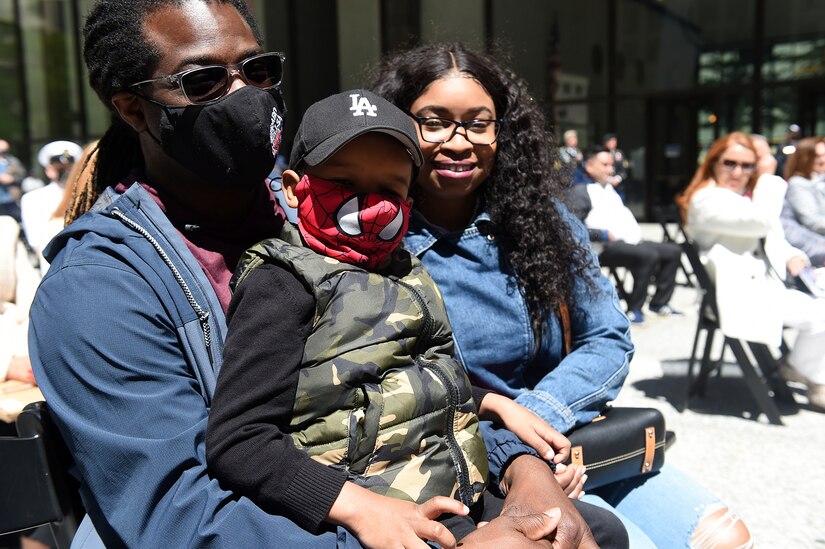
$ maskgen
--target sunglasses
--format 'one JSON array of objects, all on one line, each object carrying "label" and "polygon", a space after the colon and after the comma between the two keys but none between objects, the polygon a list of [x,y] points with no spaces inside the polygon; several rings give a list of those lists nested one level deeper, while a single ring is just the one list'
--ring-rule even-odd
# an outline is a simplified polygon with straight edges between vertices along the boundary
[{"label": "sunglasses", "polygon": [[756,164],[751,162],[738,162],[733,160],[725,159],[719,161],[720,166],[726,171],[732,172],[739,166],[744,173],[753,173],[756,168]]},{"label": "sunglasses", "polygon": [[[246,84],[257,88],[266,89],[278,86],[282,80],[284,54],[279,52],[269,52],[252,56],[237,64],[227,65],[209,65],[183,71],[175,74],[146,80],[130,85],[130,89],[139,90],[147,86],[164,83],[173,89],[180,89],[186,100],[191,104],[200,105],[216,101],[226,96],[231,88],[234,74],[239,74]],[[136,91],[137,95],[144,96]]]}]

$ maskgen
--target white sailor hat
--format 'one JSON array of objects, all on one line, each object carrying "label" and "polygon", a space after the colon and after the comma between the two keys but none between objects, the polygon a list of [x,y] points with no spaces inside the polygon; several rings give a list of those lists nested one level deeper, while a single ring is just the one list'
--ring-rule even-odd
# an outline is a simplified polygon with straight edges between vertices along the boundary
[{"label": "white sailor hat", "polygon": [[61,140],[51,142],[42,147],[38,153],[37,157],[40,164],[44,168],[56,161],[62,163],[72,163],[79,159],[82,154],[82,147],[74,142]]}]

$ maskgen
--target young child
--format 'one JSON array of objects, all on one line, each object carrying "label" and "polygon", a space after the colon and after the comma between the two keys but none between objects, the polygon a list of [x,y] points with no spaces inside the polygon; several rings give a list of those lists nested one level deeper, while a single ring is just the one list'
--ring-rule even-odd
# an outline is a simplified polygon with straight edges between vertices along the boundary
[{"label": "young child", "polygon": [[[410,533],[426,539],[430,521],[442,513],[465,515],[484,490],[487,473],[487,453],[480,434],[469,381],[453,354],[452,336],[440,293],[420,263],[398,247],[407,227],[410,212],[409,187],[422,161],[413,121],[395,106],[367,91],[357,90],[334,95],[311,106],[303,118],[282,183],[287,204],[298,209],[297,229],[287,224],[280,238],[263,241],[246,252],[235,273],[224,359],[209,420],[207,451],[209,465],[224,486],[249,497],[265,511],[286,515],[313,532],[324,522],[347,526],[365,545],[381,547]],[[423,517],[414,503],[423,503]]]}]

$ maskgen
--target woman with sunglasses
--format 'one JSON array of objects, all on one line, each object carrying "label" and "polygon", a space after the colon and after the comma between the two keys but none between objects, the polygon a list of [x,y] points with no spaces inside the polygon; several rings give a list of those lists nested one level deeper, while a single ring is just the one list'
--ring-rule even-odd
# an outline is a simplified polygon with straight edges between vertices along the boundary
[{"label": "woman with sunglasses", "polygon": [[825,407],[825,301],[785,286],[782,281],[788,276],[797,276],[809,263],[807,256],[786,241],[780,223],[780,215],[787,184],[779,177],[757,174],[757,150],[749,136],[739,131],[715,140],[685,191],[677,199],[688,234],[693,238],[707,262],[709,274],[714,278],[721,331],[726,335],[778,347],[781,343],[783,326],[797,328],[798,336],[783,368],[785,376],[807,383],[809,401],[819,407]]},{"label": "woman with sunglasses", "polygon": [[[475,384],[498,394],[481,400],[482,410],[510,397],[530,411],[512,418],[503,410],[501,419],[507,427],[537,449],[544,444],[535,428],[537,416],[563,433],[592,420],[621,389],[633,352],[628,323],[611,285],[603,275],[589,249],[586,229],[561,204],[564,188],[562,174],[554,168],[557,151],[537,103],[531,97],[524,82],[492,57],[475,53],[460,44],[434,44],[402,52],[383,61],[374,79],[374,90],[410,114],[417,123],[424,162],[412,191],[414,211],[404,246],[422,261],[442,291],[454,334],[456,350]],[[623,518],[633,547],[687,547],[691,539],[715,539],[717,547],[738,547],[750,540],[747,528],[709,493],[668,465],[659,474],[602,487],[582,499],[613,509]],[[583,471],[574,465],[559,469],[557,479],[571,497],[581,497]],[[560,318],[569,315],[570,351],[565,351],[565,335]]]}]

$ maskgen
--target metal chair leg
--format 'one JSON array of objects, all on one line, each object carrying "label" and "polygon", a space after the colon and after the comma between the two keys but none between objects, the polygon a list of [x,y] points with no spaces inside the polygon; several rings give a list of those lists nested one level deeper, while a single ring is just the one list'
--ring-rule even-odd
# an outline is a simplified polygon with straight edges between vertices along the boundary
[{"label": "metal chair leg", "polygon": [[759,408],[767,417],[771,424],[779,425],[783,425],[779,411],[774,401],[768,391],[766,384],[756,371],[739,340],[727,338],[727,342],[737,359],[737,361],[743,373],[745,381],[756,401]]}]

